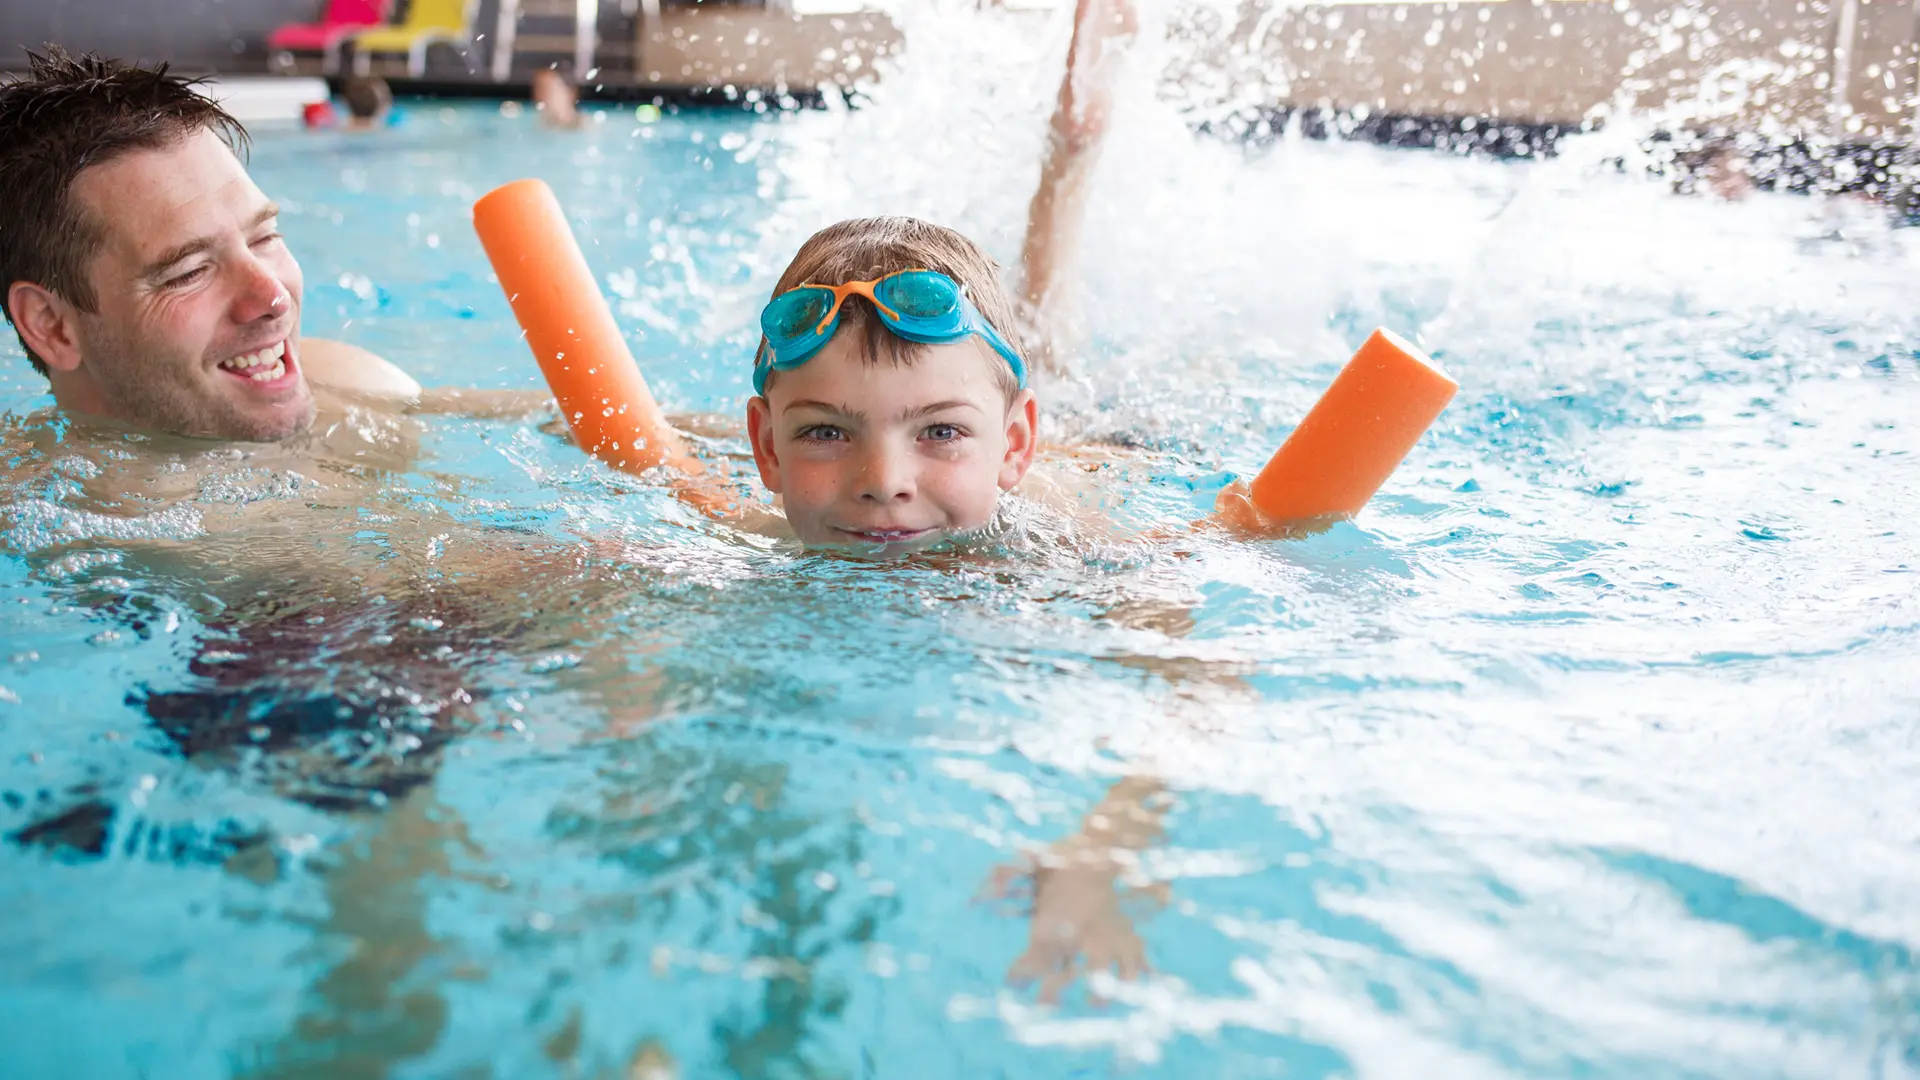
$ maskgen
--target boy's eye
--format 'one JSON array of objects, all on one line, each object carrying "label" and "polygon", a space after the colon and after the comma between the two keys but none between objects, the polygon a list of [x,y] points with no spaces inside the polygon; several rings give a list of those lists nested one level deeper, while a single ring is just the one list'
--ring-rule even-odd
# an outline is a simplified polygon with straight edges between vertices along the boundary
[{"label": "boy's eye", "polygon": [[930,441],[940,442],[953,441],[965,436],[965,432],[957,426],[952,424],[934,424],[926,428],[922,433],[922,437]]},{"label": "boy's eye", "polygon": [[847,437],[846,431],[834,425],[819,424],[806,427],[797,432],[797,437],[804,441],[829,442],[844,441]]},{"label": "boy's eye", "polygon": [[257,247],[269,245],[282,239],[282,234],[276,231],[265,235],[256,239],[252,242],[252,246]]},{"label": "boy's eye", "polygon": [[202,264],[173,277],[166,282],[168,287],[180,287],[190,284],[204,276],[208,269],[206,265]]}]

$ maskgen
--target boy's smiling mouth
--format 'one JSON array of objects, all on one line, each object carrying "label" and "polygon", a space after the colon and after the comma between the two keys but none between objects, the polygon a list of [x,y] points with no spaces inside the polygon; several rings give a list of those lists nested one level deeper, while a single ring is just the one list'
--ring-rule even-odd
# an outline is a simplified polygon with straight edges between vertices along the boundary
[{"label": "boy's smiling mouth", "polygon": [[878,529],[854,529],[836,528],[836,531],[858,543],[873,545],[885,545],[912,541],[926,536],[936,531],[932,527],[916,529],[900,528]]}]

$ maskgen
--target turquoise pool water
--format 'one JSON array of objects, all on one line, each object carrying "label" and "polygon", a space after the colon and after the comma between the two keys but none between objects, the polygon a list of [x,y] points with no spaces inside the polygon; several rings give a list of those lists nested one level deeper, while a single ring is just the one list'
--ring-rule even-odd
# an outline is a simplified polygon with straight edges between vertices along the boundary
[{"label": "turquoise pool water", "polygon": [[[129,468],[130,450],[71,442],[11,341],[0,383],[8,466],[0,585],[0,1069],[9,1076],[1892,1077],[1920,1075],[1920,455],[1920,324],[1913,239],[1850,210],[1785,198],[1710,205],[1589,166],[1606,148],[1573,140],[1555,162],[1494,163],[1291,141],[1261,155],[1189,139],[1170,117],[1141,114],[1109,153],[1088,236],[1080,371],[1043,398],[1056,434],[1121,435],[1150,449],[1114,488],[1110,511],[1131,528],[1191,517],[1230,476],[1255,469],[1371,325],[1420,335],[1464,384],[1452,408],[1360,520],[1302,542],[1156,548],[1068,539],[979,565],[867,567],[809,558],[693,520],[662,493],[601,470],[537,425],[462,419],[429,423],[414,460],[313,477],[252,457],[165,446],[194,481],[104,512],[87,485]],[[543,133],[486,105],[414,105],[401,128],[373,137],[262,131],[251,163],[307,272],[306,332],[366,344],[434,385],[533,386],[533,369],[466,222],[471,199],[500,181],[540,174],[558,189],[657,394],[675,411],[737,413],[757,304],[801,236],[851,211],[919,211],[1014,252],[1030,173],[996,165],[1038,142],[1031,125],[965,139],[886,104],[860,113],[687,112],[641,126],[621,112],[577,135]],[[996,873],[1136,796],[1149,820],[1110,869],[1066,881],[1098,957],[1127,956],[1135,932],[1149,971],[1077,978],[1054,1003],[1007,979],[1030,943],[1027,901],[990,896]],[[505,589],[434,571],[447,553],[490,553],[524,571]]]}]

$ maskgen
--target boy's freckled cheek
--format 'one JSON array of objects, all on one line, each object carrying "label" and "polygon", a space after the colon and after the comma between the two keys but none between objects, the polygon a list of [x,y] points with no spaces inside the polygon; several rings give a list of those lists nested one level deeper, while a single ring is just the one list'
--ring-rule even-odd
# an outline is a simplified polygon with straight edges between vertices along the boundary
[{"label": "boy's freckled cheek", "polygon": [[807,463],[790,470],[787,484],[789,500],[813,503],[830,499],[838,488],[837,471],[832,464]]}]

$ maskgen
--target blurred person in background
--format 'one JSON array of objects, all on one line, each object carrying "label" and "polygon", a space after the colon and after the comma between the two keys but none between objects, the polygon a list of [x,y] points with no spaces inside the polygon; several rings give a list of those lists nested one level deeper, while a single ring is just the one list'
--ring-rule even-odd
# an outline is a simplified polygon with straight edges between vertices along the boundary
[{"label": "blurred person in background", "polygon": [[347,106],[349,114],[348,130],[364,131],[386,126],[391,118],[393,103],[391,90],[386,80],[377,76],[356,75],[347,79],[342,88],[342,97]]},{"label": "blurred person in background", "polygon": [[538,71],[533,78],[531,96],[536,111],[545,126],[560,129],[573,129],[581,126],[582,118],[577,109],[577,90],[569,79],[556,70],[550,68]]}]

